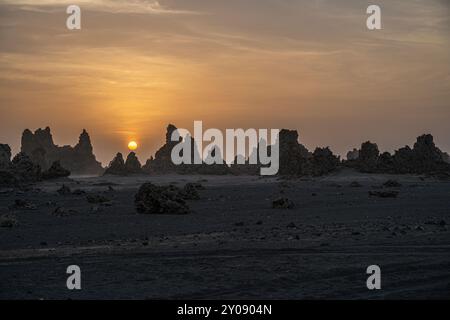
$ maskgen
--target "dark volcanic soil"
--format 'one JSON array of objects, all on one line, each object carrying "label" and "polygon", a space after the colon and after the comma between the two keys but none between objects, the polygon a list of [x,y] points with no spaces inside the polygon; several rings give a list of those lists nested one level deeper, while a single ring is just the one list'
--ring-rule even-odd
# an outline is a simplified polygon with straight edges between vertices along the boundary
[{"label": "dark volcanic soil", "polygon": [[[406,298],[411,299],[450,298],[450,182],[412,176],[367,175],[346,171],[325,178],[282,180],[276,178],[213,176],[109,177],[83,178],[38,184],[28,191],[0,189],[0,214],[12,216],[18,225],[0,228],[0,299],[103,299],[110,298],[165,299],[170,298],[203,299],[302,299],[306,298],[347,299],[385,299]],[[188,202],[193,211],[190,215],[138,215],[134,208],[134,196],[140,184],[148,181],[163,184],[173,183],[181,187],[188,182],[201,182],[207,189],[199,191],[202,199]],[[73,264],[81,266],[82,290],[72,292],[66,288],[66,267]],[[381,266],[382,290],[369,291],[366,286],[366,267],[374,264]],[[272,209],[272,200],[287,198],[294,202],[295,209]],[[63,183],[73,191],[79,189],[87,193],[63,195],[56,193]],[[86,195],[101,195],[111,201],[106,203],[89,203]],[[389,178],[401,183],[400,187],[382,187]],[[28,207],[14,206],[15,199],[27,200]],[[381,197],[386,191],[398,191],[398,197]]]}]

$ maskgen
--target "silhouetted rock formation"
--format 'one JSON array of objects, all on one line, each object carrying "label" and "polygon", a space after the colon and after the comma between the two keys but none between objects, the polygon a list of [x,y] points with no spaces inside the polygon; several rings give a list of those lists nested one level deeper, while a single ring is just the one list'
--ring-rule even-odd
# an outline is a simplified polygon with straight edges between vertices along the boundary
[{"label": "silhouetted rock formation", "polygon": [[[234,175],[260,175],[262,166],[263,167],[265,166],[261,164],[260,150],[264,150],[264,154],[270,157],[271,153],[271,144],[269,147],[264,139],[260,139],[257,145],[250,153],[248,159],[244,155],[238,154],[235,158],[232,165],[229,168],[230,173]],[[254,161],[250,161],[251,158]],[[256,158],[256,164],[254,162]]]},{"label": "silhouetted rock formation", "polygon": [[292,130],[282,129],[279,134],[279,175],[301,175],[308,158],[311,156],[306,148],[302,145],[298,143],[298,133],[296,130]]},{"label": "silhouetted rock formation", "polygon": [[340,164],[340,159],[332,153],[329,147],[323,148],[316,148],[312,154],[302,145],[298,143],[298,132],[294,130],[290,130],[282,129],[279,134],[280,144],[280,167],[279,174],[282,175],[307,176],[318,176],[327,174],[332,172],[338,168]]},{"label": "silhouetted rock formation", "polygon": [[400,173],[427,173],[450,172],[450,165],[444,161],[444,155],[442,151],[434,145],[433,135],[427,134],[419,137],[411,150],[409,147],[402,148],[395,152],[393,157],[394,163],[394,171]]},{"label": "silhouetted rock formation", "polygon": [[11,148],[6,144],[0,144],[0,169],[9,168],[11,159]]},{"label": "silhouetted rock formation", "polygon": [[[204,163],[200,164],[195,164],[194,161],[196,152],[198,157],[200,157],[198,149],[194,140],[192,137],[186,137],[187,140],[190,140],[191,160],[191,164],[185,164],[175,165],[172,161],[171,154],[174,147],[182,141],[181,136],[179,141],[171,141],[172,134],[177,128],[170,123],[167,128],[165,144],[155,153],[155,158],[151,157],[142,168],[143,171],[150,174],[163,174],[167,173],[190,174],[214,174],[221,175],[229,173],[229,167],[225,164],[218,164],[208,165]],[[222,152],[215,147],[211,152],[209,156],[215,157],[216,152]]]},{"label": "silhouetted rock formation", "polygon": [[34,163],[25,153],[21,152],[16,155],[13,159],[11,163],[11,171],[19,183],[32,182],[36,182],[42,179],[41,170],[39,165]]},{"label": "silhouetted rock formation", "polygon": [[390,153],[388,152],[383,152],[379,157],[377,161],[377,167],[376,171],[379,172],[391,172],[393,169],[395,165],[394,163],[394,159]]},{"label": "silhouetted rock formation", "polygon": [[348,152],[347,155],[347,160],[357,160],[359,157],[359,150],[355,148],[353,150]]},{"label": "silhouetted rock formation", "polygon": [[125,175],[142,173],[141,165],[135,153],[131,151],[127,157],[126,161],[124,161],[122,153],[118,153],[106,169],[104,174],[119,175],[125,176]]},{"label": "silhouetted rock formation", "polygon": [[44,171],[42,174],[42,179],[46,180],[60,178],[64,177],[68,177],[71,173],[70,171],[66,169],[61,166],[60,161],[55,161],[48,170]]},{"label": "silhouetted rock formation", "polygon": [[337,169],[340,164],[340,160],[339,157],[335,156],[329,148],[330,147],[324,148],[316,148],[313,154],[312,159],[311,157],[307,163],[306,170],[303,171],[309,175],[318,176],[325,175],[332,172]]},{"label": "silhouetted rock formation", "polygon": [[[165,145],[156,152],[155,157],[147,161],[143,168],[145,172],[152,174],[177,173],[184,174],[207,174],[216,175],[233,174],[237,175],[242,174],[247,174],[256,175],[260,173],[261,163],[260,165],[259,152],[260,148],[264,148],[268,149],[266,153],[270,155],[271,146],[268,146],[266,142],[261,140],[248,157],[257,159],[257,164],[250,164],[249,159],[245,159],[244,155],[237,155],[234,162],[230,167],[226,163],[209,165],[209,160],[214,159],[221,161],[223,160],[221,150],[216,146],[210,150],[210,154],[206,158],[204,163],[200,164],[185,164],[177,165],[173,164],[171,157],[172,148],[180,142],[170,140],[172,134],[177,128],[170,124],[167,129]],[[329,173],[336,169],[340,163],[339,158],[333,155],[329,148],[317,148],[314,153],[310,153],[303,145],[299,144],[297,131],[282,129],[279,135],[279,144],[280,158],[279,175],[321,175]],[[190,140],[191,150],[191,162],[194,163],[194,153],[198,151],[194,140],[190,137],[186,138]]]},{"label": "silhouetted rock formation", "polygon": [[375,172],[377,171],[377,167],[379,154],[379,150],[377,144],[367,141],[361,145],[361,149],[359,153],[359,157],[358,160],[361,172]]},{"label": "silhouetted rock formation", "polygon": [[17,154],[10,162],[11,154],[11,150],[9,146],[4,144],[0,144],[0,186],[16,186],[24,183],[33,182],[37,181],[41,179],[41,170],[39,165],[34,164],[28,156],[22,153]]},{"label": "silhouetted rock formation", "polygon": [[428,134],[418,137],[412,149],[408,146],[399,149],[392,155],[386,151],[380,155],[377,145],[369,142],[363,143],[357,159],[346,161],[346,165],[357,169],[362,172],[376,173],[415,174],[435,174],[440,175],[445,174],[450,175],[450,164],[446,162],[446,154],[435,146],[432,135]]},{"label": "silhouetted rock formation", "polygon": [[126,159],[125,166],[126,172],[132,174],[137,174],[142,172],[141,165],[135,153],[134,152],[130,152]]},{"label": "silhouetted rock formation", "polygon": [[117,154],[106,169],[104,173],[105,175],[109,174],[114,175],[126,175],[127,173],[123,156],[121,153],[117,153]]},{"label": "silhouetted rock formation", "polygon": [[88,133],[84,129],[80,136],[78,144],[73,147],[69,146],[60,147],[54,144],[49,126],[44,129],[38,129],[33,133],[27,129],[23,132],[21,151],[29,156],[31,160],[40,166],[44,170],[48,170],[55,161],[59,161],[62,166],[70,171],[74,174],[99,174],[104,171],[100,163],[96,160]]},{"label": "silhouetted rock formation", "polygon": [[151,157],[142,168],[145,172],[153,174],[160,174],[173,172],[177,172],[177,166],[172,162],[171,157],[171,152],[174,146],[178,144],[178,141],[171,141],[171,137],[173,132],[178,129],[173,125],[169,124],[166,131],[166,141],[164,145],[155,153],[155,158]]},{"label": "silhouetted rock formation", "polygon": [[18,181],[11,171],[10,169],[4,168],[2,169],[0,169],[0,187],[1,187],[8,186],[6,187],[17,185],[18,183]]},{"label": "silhouetted rock formation", "polygon": [[442,155],[442,157],[443,161],[449,164],[450,164],[450,155],[448,153],[444,152]]},{"label": "silhouetted rock formation", "polygon": [[[258,161],[258,163],[256,164],[250,164],[250,160],[248,159],[252,156],[249,156],[249,158],[245,158],[245,156],[241,155],[237,155],[234,160],[232,164],[229,168],[229,172],[234,175],[259,175],[261,166],[259,163],[259,156],[257,157]],[[254,153],[258,154],[258,147],[253,150]]]}]

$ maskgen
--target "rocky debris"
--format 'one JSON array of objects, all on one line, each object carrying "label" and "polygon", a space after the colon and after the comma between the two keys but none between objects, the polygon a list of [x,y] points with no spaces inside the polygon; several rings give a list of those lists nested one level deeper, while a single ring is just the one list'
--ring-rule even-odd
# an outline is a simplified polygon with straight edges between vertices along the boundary
[{"label": "rocky debris", "polygon": [[183,199],[188,200],[196,200],[200,199],[200,196],[198,191],[199,189],[200,191],[199,186],[203,187],[199,184],[191,183],[187,183],[183,188],[181,191],[181,196],[182,194]]},{"label": "rocky debris", "polygon": [[48,169],[42,173],[42,179],[46,180],[60,178],[67,177],[71,174],[70,171],[62,167],[59,160],[53,162],[49,169]]},{"label": "rocky debris", "polygon": [[53,215],[62,217],[63,216],[69,216],[78,214],[79,213],[75,210],[71,209],[67,209],[63,207],[57,207],[52,213]]},{"label": "rocky debris", "polygon": [[91,210],[90,212],[94,214],[97,213],[99,213],[103,211],[103,208],[99,206],[94,206],[90,208],[92,209]]},{"label": "rocky debris", "polygon": [[196,189],[199,190],[205,190],[206,188],[199,182],[193,182],[191,183],[187,183],[191,185]]},{"label": "rocky debris", "polygon": [[326,185],[329,187],[337,188],[341,188],[343,187],[342,185],[335,182],[332,182]]},{"label": "rocky debris", "polygon": [[125,166],[125,162],[123,158],[123,156],[120,152],[116,154],[116,155],[104,172],[104,175],[109,175],[107,174],[114,175],[127,175],[127,171]]},{"label": "rocky debris", "polygon": [[135,196],[135,205],[138,213],[149,214],[188,214],[190,210],[183,197],[180,189],[172,185],[166,186],[158,186],[151,183],[145,183],[139,188],[138,192]]},{"label": "rocky debris", "polygon": [[10,167],[11,161],[11,148],[6,144],[0,144],[0,170],[3,169],[7,169]]},{"label": "rocky debris", "polygon": [[295,205],[290,199],[286,198],[278,198],[272,202],[272,207],[275,209],[292,209],[296,206]]},{"label": "rocky debris", "polygon": [[440,219],[432,218],[434,219],[430,219],[425,222],[426,225],[431,225],[446,226],[447,224],[448,223],[444,220],[443,219],[439,220]]},{"label": "rocky debris", "polygon": [[85,191],[80,189],[77,189],[73,191],[72,194],[75,195],[83,195],[87,193]]},{"label": "rocky debris", "polygon": [[20,199],[15,199],[14,205],[10,208],[15,209],[33,210],[34,210],[37,208],[34,204],[26,200]]},{"label": "rocky debris", "polygon": [[298,228],[296,224],[294,222],[290,222],[286,227],[292,229],[297,229]]},{"label": "rocky debris", "polygon": [[395,180],[389,180],[384,183],[383,184],[384,187],[391,188],[397,188],[402,186],[402,184]]},{"label": "rocky debris", "polygon": [[65,146],[61,147],[54,144],[52,135],[49,126],[44,129],[38,129],[33,133],[27,129],[22,133],[22,142],[21,151],[29,156],[33,162],[40,166],[44,170],[49,169],[54,162],[59,160],[62,166],[75,174],[99,174],[104,171],[100,163],[96,160],[89,135],[84,129],[80,136],[78,144],[73,147],[69,146]]},{"label": "rocky debris", "polygon": [[0,195],[6,194],[10,194],[14,192],[14,188],[3,188],[1,189],[0,190]]},{"label": "rocky debris", "polygon": [[107,203],[111,201],[110,199],[106,197],[101,195],[96,194],[94,195],[87,195],[86,198],[88,202],[88,203],[95,204],[103,204]]},{"label": "rocky debris", "polygon": [[67,186],[63,184],[61,188],[57,190],[57,193],[61,195],[70,195],[72,193],[70,188]]},{"label": "rocky debris", "polygon": [[361,187],[362,187],[362,184],[358,183],[360,182],[354,181],[350,183],[349,186],[350,187],[356,188]]},{"label": "rocky debris", "polygon": [[398,191],[369,191],[369,196],[384,198],[397,198],[397,197],[399,193]]},{"label": "rocky debris", "polygon": [[94,186],[108,186],[106,187],[113,186],[119,186],[120,184],[104,181],[100,182],[91,184]]},{"label": "rocky debris", "polygon": [[15,217],[8,214],[5,214],[0,216],[0,227],[5,228],[11,228],[19,224],[16,218]]},{"label": "rocky debris", "polygon": [[131,151],[127,157],[125,164],[125,169],[127,173],[132,174],[138,174],[142,172],[141,165],[135,153]]}]

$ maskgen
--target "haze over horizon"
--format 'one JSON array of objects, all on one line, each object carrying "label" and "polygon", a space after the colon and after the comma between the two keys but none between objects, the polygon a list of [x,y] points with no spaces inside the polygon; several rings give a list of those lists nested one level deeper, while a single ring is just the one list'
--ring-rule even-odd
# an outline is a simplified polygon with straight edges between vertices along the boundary
[{"label": "haze over horizon", "polygon": [[[106,166],[118,151],[125,153],[130,139],[138,142],[137,154],[143,163],[164,143],[166,126],[170,123],[191,130],[194,120],[202,120],[205,128],[286,128],[299,130],[301,142],[310,149],[319,146],[328,146],[340,156],[367,140],[375,141],[381,150],[391,151],[407,144],[412,145],[418,135],[431,132],[442,151],[450,152],[450,4],[443,0],[384,0],[370,1],[348,0],[251,0],[245,1],[177,0],[155,1],[93,0],[89,1],[23,0],[0,0],[0,143],[10,144],[14,152],[19,152],[22,130],[51,127],[55,143],[59,145],[75,145],[83,128],[89,131],[97,158]],[[369,4],[378,4],[382,9],[383,30],[369,31],[366,27],[366,9]],[[72,32],[66,28],[66,9],[69,4],[78,4],[82,11],[82,30]]]}]

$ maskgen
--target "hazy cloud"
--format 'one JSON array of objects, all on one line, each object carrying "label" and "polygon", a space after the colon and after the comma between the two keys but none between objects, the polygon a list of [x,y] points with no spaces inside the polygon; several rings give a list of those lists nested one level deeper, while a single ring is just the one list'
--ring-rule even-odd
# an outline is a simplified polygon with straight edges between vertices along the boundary
[{"label": "hazy cloud", "polygon": [[154,14],[193,14],[193,11],[171,9],[161,5],[159,1],[153,0],[77,0],[79,1],[70,0],[1,0],[0,3],[2,3],[16,6],[23,10],[27,10],[41,12],[54,12],[56,7],[65,6],[75,4],[84,9],[114,13],[131,13]]}]

